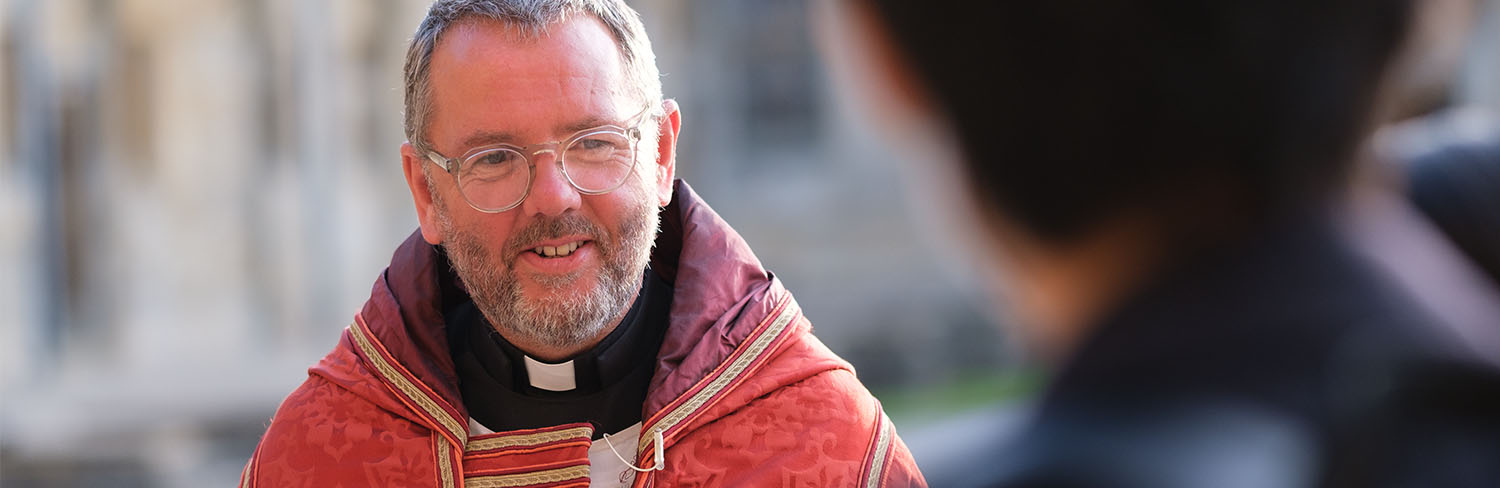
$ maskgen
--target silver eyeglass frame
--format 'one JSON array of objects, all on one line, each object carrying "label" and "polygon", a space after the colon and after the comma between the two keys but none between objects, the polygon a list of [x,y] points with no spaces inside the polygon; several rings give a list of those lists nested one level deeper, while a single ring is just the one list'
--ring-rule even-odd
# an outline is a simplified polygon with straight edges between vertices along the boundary
[{"label": "silver eyeglass frame", "polygon": [[[608,124],[581,130],[561,140],[540,143],[523,146],[505,143],[489,144],[472,148],[459,157],[449,159],[432,149],[426,150],[426,158],[452,176],[456,188],[471,208],[484,213],[502,213],[518,207],[528,198],[536,176],[537,166],[534,157],[542,153],[551,153],[555,155],[555,163],[571,187],[585,195],[597,195],[609,193],[623,185],[638,164],[638,145],[641,139],[640,126],[646,122],[646,115],[651,113],[652,104],[648,104],[641,112],[625,120],[622,125]],[[506,149],[516,152],[526,161],[528,172],[525,189],[516,201],[501,208],[487,209],[477,205],[465,191],[458,170],[462,164],[472,158],[499,149]],[[589,190],[582,187],[568,174],[564,159],[565,149],[586,137],[602,133],[612,133],[625,136],[630,142],[631,165],[623,178],[608,188],[600,190]]]}]

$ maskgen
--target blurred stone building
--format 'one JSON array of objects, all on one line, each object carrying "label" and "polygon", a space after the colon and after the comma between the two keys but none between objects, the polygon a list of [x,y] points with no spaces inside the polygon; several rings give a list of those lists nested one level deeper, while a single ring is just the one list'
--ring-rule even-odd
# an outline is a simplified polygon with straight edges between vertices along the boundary
[{"label": "blurred stone building", "polygon": [[[304,378],[304,369],[332,347],[397,244],[417,226],[396,150],[402,141],[400,69],[407,40],[426,10],[425,0],[7,0],[0,3],[0,270],[0,484],[7,486],[198,486],[231,484],[278,402]],[[868,385],[890,388],[937,380],[1002,361],[999,333],[976,310],[961,272],[943,272],[945,243],[911,218],[899,185],[902,168],[835,104],[810,39],[802,1],[714,2],[639,1],[664,74],[665,89],[685,110],[678,172],[742,232],[766,264],[794,291],[825,342],[855,363]]]}]

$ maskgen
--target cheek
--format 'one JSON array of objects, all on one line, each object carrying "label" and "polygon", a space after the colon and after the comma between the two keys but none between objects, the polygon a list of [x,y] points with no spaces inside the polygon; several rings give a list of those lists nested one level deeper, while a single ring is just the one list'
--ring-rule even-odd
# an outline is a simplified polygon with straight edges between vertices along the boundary
[{"label": "cheek", "polygon": [[464,209],[469,211],[461,211],[451,219],[455,231],[463,234],[468,238],[488,251],[494,253],[499,253],[509,235],[514,222],[514,217],[509,212],[500,214],[487,214],[470,210],[465,203]]},{"label": "cheek", "polygon": [[[649,195],[656,195],[663,185],[662,178],[665,169],[658,162],[658,139],[653,139],[649,141],[641,141],[638,151],[635,172],[640,181],[644,182]],[[665,183],[670,190],[670,181]]]},{"label": "cheek", "polygon": [[635,172],[636,176],[616,191],[607,196],[618,196],[616,205],[621,208],[632,208],[642,201],[654,200],[657,191],[659,171],[656,164],[643,161],[637,165]]},{"label": "cheek", "polygon": [[655,197],[656,193],[654,185],[646,181],[636,179],[607,194],[596,196],[594,200],[588,203],[589,209],[594,214],[589,217],[594,218],[596,223],[605,227],[609,232],[618,234],[627,221],[640,218],[639,214],[650,208],[654,208]]},{"label": "cheek", "polygon": [[673,192],[673,183],[665,168],[652,164],[644,171],[641,179],[643,183],[642,198],[646,199],[651,206],[661,207],[669,203]]},{"label": "cheek", "polygon": [[589,217],[597,224],[601,225],[610,232],[618,232],[621,221],[626,215],[633,195],[639,192],[638,185],[627,184],[608,194],[599,196],[590,206],[593,214]]},{"label": "cheek", "polygon": [[634,171],[637,182],[649,188],[654,188],[659,181],[660,169],[654,158],[641,157],[635,167]]}]

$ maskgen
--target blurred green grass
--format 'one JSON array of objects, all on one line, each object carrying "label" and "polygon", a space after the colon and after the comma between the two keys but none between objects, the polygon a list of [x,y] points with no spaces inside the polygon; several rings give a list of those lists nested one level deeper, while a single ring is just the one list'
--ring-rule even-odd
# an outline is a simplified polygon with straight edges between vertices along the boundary
[{"label": "blurred green grass", "polygon": [[925,384],[878,388],[871,391],[881,402],[884,409],[894,422],[901,426],[919,425],[977,409],[1025,400],[1040,393],[1044,378],[1041,372],[1029,369],[972,371],[956,375],[945,381]]}]

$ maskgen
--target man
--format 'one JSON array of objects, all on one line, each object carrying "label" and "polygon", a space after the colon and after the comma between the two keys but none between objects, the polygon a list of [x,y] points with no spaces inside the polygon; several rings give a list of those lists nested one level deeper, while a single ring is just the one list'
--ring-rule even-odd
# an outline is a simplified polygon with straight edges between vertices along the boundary
[{"label": "man", "polygon": [[742,239],[682,182],[674,181],[675,145],[682,123],[676,103],[663,100],[654,57],[637,15],[619,0],[557,1],[453,0],[435,2],[411,43],[406,64],[406,142],[399,151],[421,226],[399,249],[333,352],[310,370],[309,379],[284,401],[243,473],[245,486],[907,486],[924,484],[909,454],[875,400],[856,380],[851,368],[817,341],[789,293],[755,258]]},{"label": "man", "polygon": [[1500,376],[1412,300],[1400,284],[1359,256],[1337,213],[1357,147],[1371,126],[1384,72],[1401,39],[1411,2],[1404,0],[1157,1],[919,2],[878,0],[824,4],[828,43],[844,77],[887,120],[893,136],[929,177],[960,222],[954,232],[982,252],[964,256],[1003,281],[1025,337],[1056,371],[1030,422],[1011,443],[978,450],[962,473],[927,473],[936,486],[1108,486],[1113,487],[1500,486]]}]

